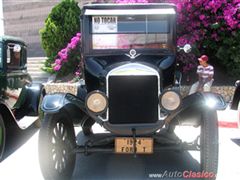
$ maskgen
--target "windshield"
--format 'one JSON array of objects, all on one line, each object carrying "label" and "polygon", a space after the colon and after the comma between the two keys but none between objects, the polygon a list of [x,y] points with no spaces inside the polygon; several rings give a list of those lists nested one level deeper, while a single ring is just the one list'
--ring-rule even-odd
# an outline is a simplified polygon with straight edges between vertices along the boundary
[{"label": "windshield", "polygon": [[0,42],[0,68],[3,68],[3,61],[2,58],[3,60],[2,55],[2,42]]},{"label": "windshield", "polygon": [[92,31],[91,29],[92,35],[92,49],[124,49],[135,48],[133,49],[150,48],[154,49],[161,48],[168,48],[170,32],[169,21],[166,15],[129,15],[125,16],[92,16]]}]

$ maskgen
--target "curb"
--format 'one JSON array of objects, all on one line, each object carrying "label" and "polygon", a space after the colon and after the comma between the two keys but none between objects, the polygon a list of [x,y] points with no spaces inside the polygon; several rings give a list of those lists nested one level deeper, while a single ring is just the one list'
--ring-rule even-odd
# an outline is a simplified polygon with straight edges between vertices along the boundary
[{"label": "curb", "polygon": [[219,121],[218,123],[218,127],[221,128],[239,128],[239,126],[237,122],[233,122]]},{"label": "curb", "polygon": [[221,128],[240,128],[240,111],[238,111],[227,109],[228,110],[218,112],[218,127]]}]

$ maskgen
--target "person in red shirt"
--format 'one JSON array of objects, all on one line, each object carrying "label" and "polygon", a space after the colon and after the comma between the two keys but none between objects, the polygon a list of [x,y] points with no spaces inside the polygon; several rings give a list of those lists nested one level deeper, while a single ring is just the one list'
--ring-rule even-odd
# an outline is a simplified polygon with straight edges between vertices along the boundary
[{"label": "person in red shirt", "polygon": [[202,55],[198,60],[200,64],[197,68],[198,80],[197,82],[193,84],[190,90],[189,94],[192,94],[198,91],[202,91],[206,92],[211,91],[211,87],[214,80],[213,77],[214,73],[214,69],[213,66],[209,65],[208,62],[208,56],[204,55]]}]

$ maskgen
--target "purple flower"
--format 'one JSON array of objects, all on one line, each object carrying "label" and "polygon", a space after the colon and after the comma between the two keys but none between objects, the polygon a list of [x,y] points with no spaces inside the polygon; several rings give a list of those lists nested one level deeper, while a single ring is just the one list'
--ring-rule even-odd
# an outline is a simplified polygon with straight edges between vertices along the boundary
[{"label": "purple flower", "polygon": [[78,71],[76,71],[75,74],[76,76],[80,76],[81,73]]},{"label": "purple flower", "polygon": [[61,69],[61,65],[57,65],[56,66],[55,65],[53,69],[55,70],[53,71],[59,71]]},{"label": "purple flower", "polygon": [[62,55],[63,54],[67,54],[67,48],[65,48],[60,51]]},{"label": "purple flower", "polygon": [[68,43],[68,47],[67,45],[68,49],[75,49],[77,45],[77,43],[76,42],[75,42]]},{"label": "purple flower", "polygon": [[68,43],[67,48],[67,49],[71,49],[71,43]]},{"label": "purple flower", "polygon": [[63,61],[67,60],[68,56],[67,54],[60,54],[59,56]]},{"label": "purple flower", "polygon": [[77,42],[81,39],[78,37],[74,36],[71,40],[71,42]]},{"label": "purple flower", "polygon": [[76,36],[80,38],[81,37],[81,33],[77,33]]},{"label": "purple flower", "polygon": [[68,56],[66,55],[64,55],[61,57],[63,62],[67,62],[68,60]]},{"label": "purple flower", "polygon": [[55,62],[55,64],[60,65],[61,65],[62,62],[61,59],[56,59]]},{"label": "purple flower", "polygon": [[201,14],[199,17],[200,20],[204,20],[205,19],[205,15]]},{"label": "purple flower", "polygon": [[233,4],[235,4],[240,3],[240,0],[233,0]]},{"label": "purple flower", "polygon": [[179,39],[178,37],[177,44],[179,46],[183,46],[188,43],[188,40],[186,38],[182,37],[181,37]]}]

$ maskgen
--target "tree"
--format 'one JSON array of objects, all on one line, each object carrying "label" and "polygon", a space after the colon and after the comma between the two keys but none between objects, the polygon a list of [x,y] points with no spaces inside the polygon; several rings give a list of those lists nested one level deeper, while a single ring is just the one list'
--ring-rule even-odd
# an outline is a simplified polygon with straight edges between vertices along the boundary
[{"label": "tree", "polygon": [[53,73],[52,63],[54,63],[56,57],[59,51],[65,47],[69,41],[80,29],[80,17],[81,11],[76,1],[74,0],[62,0],[61,2],[54,7],[49,15],[45,21],[45,25],[43,29],[40,30],[41,40],[42,46],[48,59],[46,60],[44,70],[48,72]]}]

